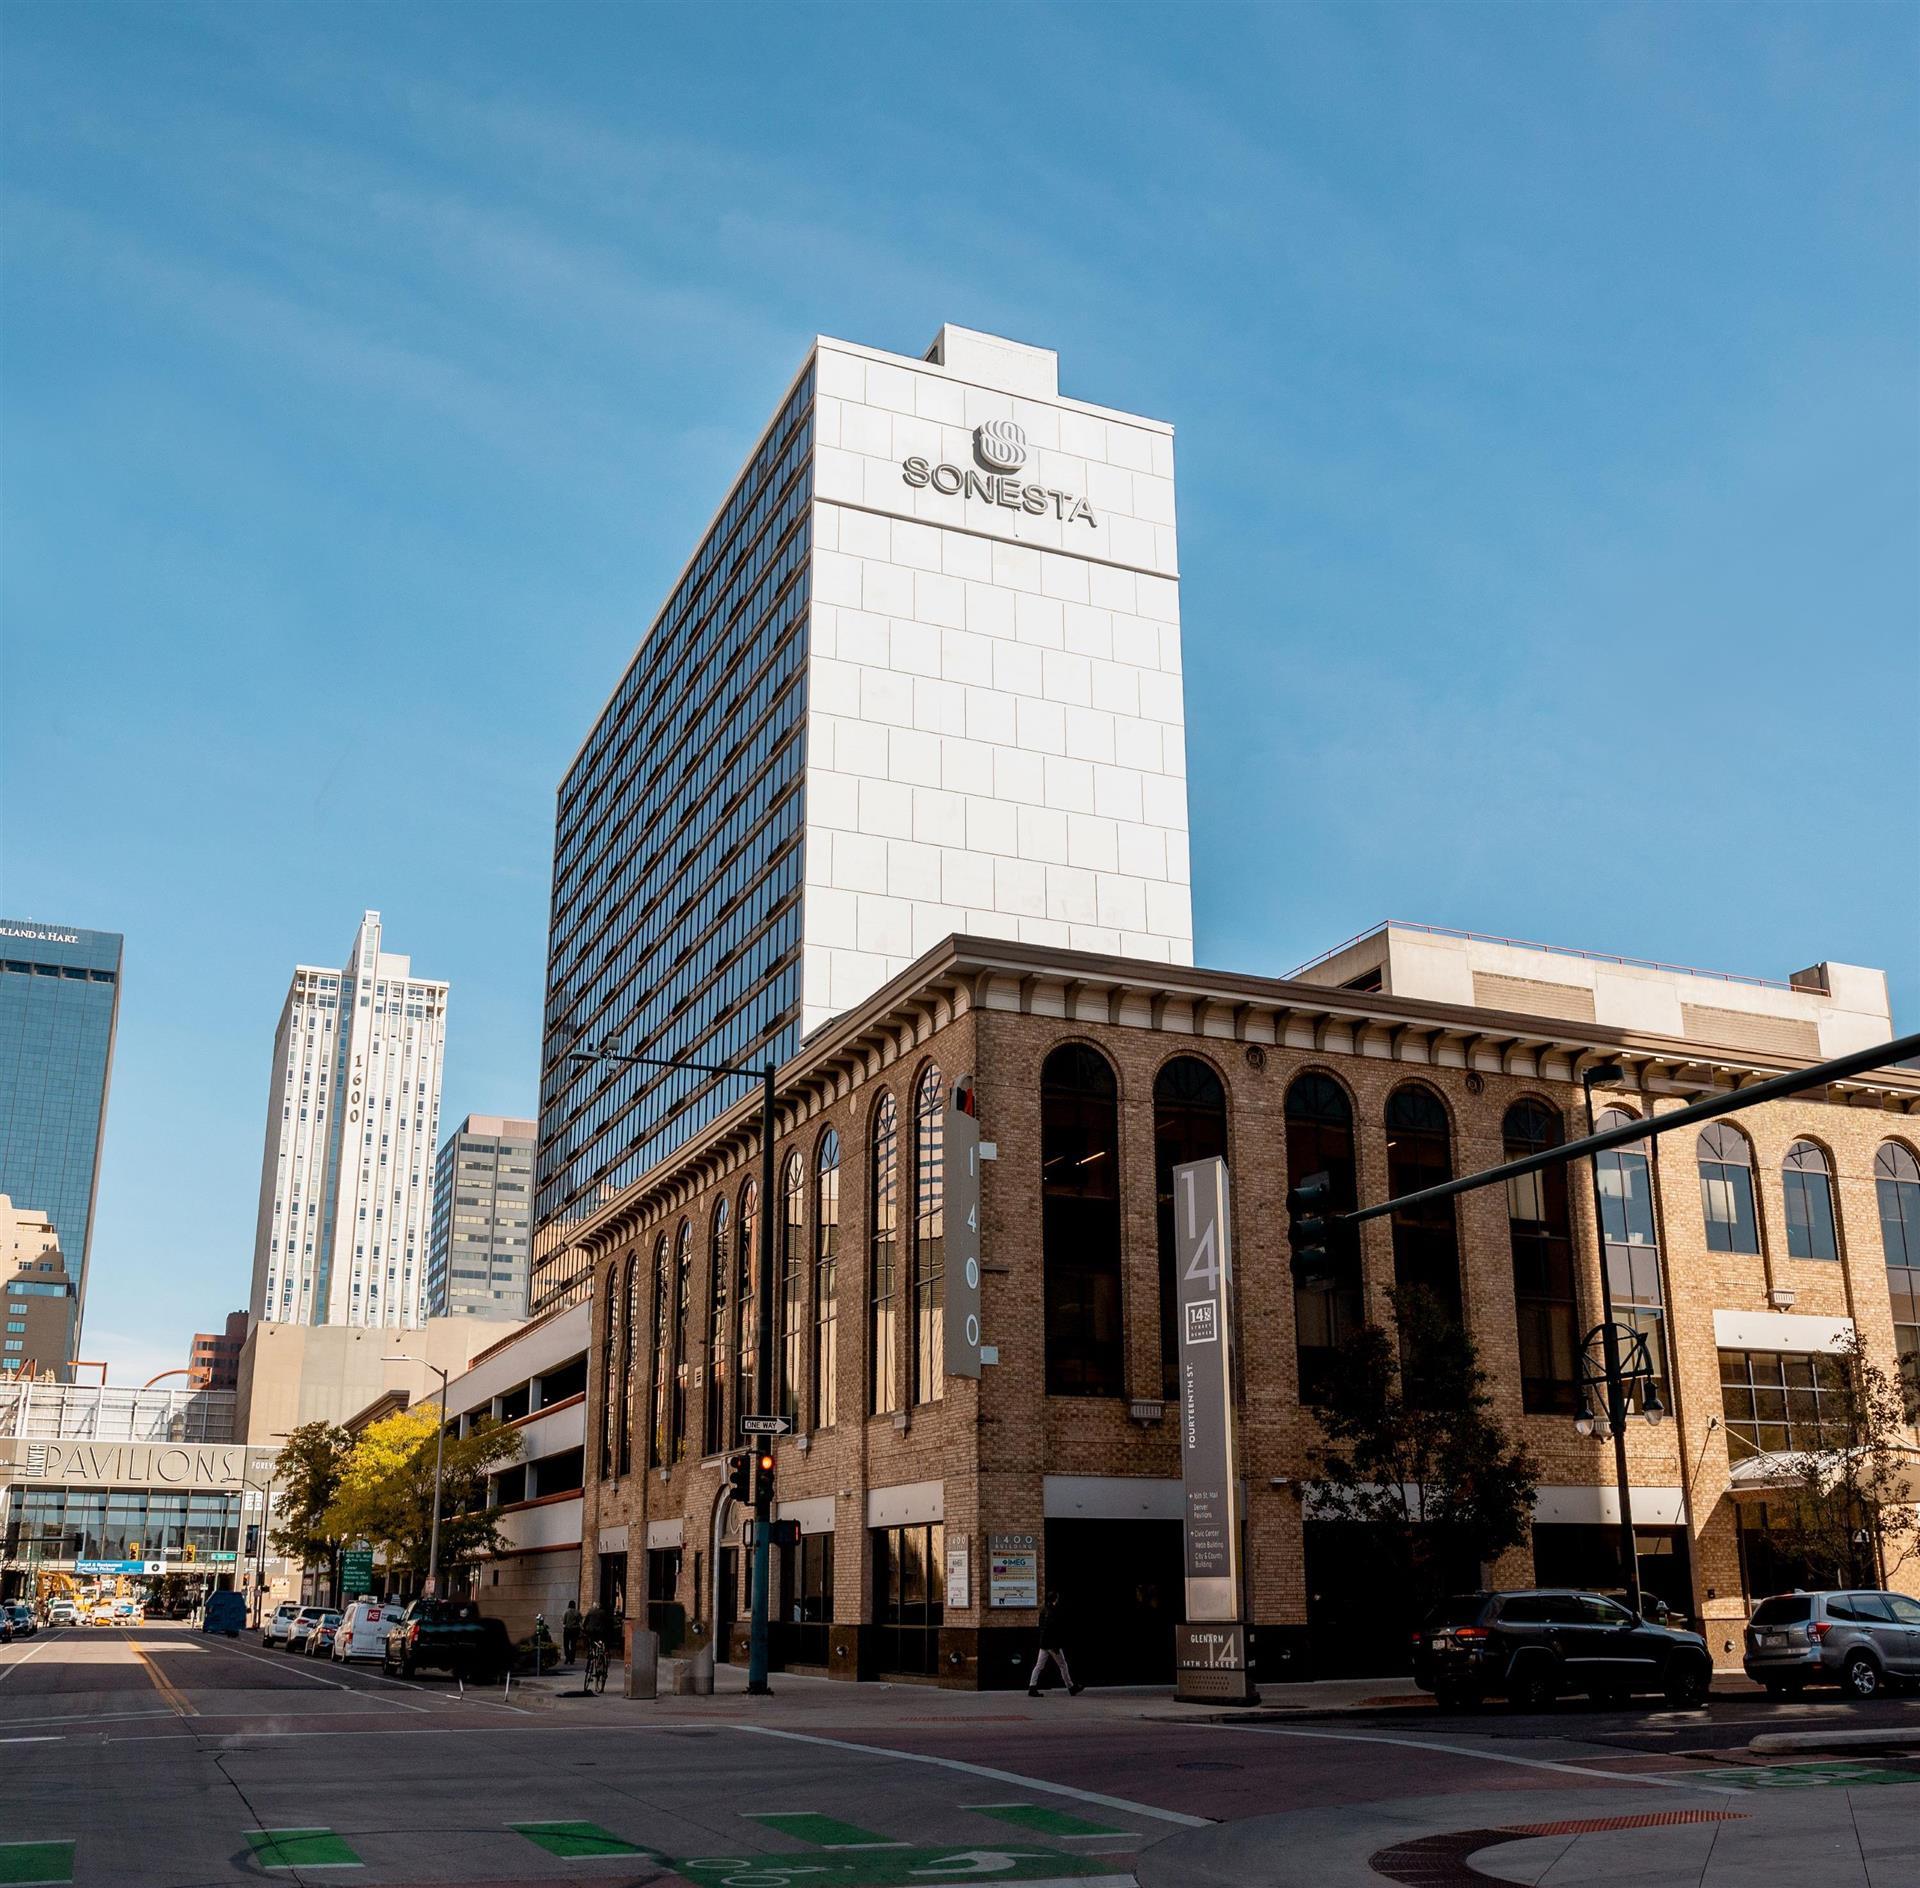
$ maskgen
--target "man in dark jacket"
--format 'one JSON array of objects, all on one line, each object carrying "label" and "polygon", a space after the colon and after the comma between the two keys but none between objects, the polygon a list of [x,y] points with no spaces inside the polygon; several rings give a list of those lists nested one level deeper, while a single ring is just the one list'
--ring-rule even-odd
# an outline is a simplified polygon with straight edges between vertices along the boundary
[{"label": "man in dark jacket", "polygon": [[1039,1651],[1030,1678],[1029,1697],[1041,1697],[1040,1683],[1048,1662],[1052,1662],[1071,1697],[1077,1695],[1083,1688],[1072,1681],[1065,1654],[1065,1616],[1058,1591],[1049,1591],[1039,1619]]}]

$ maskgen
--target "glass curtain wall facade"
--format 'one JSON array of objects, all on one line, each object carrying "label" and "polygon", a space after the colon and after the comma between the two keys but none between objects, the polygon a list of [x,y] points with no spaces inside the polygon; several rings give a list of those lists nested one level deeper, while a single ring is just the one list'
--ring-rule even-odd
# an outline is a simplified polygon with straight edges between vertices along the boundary
[{"label": "glass curtain wall facade", "polygon": [[801,1006],[802,787],[813,387],[811,368],[794,387],[565,776],[558,795],[536,1177],[532,1315],[574,1300],[588,1285],[583,1262],[568,1253],[568,1229],[745,1094],[742,1082],[676,1070],[569,1059],[587,1047],[712,1063],[781,1061],[798,1047]]},{"label": "glass curtain wall facade", "polygon": [[40,1211],[52,1222],[76,1290],[67,1357],[83,1318],[100,1149],[116,1029],[123,940],[119,934],[0,919],[0,1188],[18,1208]]}]

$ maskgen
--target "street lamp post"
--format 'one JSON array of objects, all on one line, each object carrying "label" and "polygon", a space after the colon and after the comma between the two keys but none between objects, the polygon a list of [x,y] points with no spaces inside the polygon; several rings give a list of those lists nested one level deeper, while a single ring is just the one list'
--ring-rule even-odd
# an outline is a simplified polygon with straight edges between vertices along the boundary
[{"label": "street lamp post", "polygon": [[[1612,1295],[1598,1154],[1589,1157],[1593,1214],[1599,1253],[1603,1322],[1583,1340],[1582,1407],[1575,1427],[1588,1436],[1596,1426],[1590,1393],[1597,1388],[1604,1398],[1605,1416],[1612,1438],[1619,1516],[1620,1549],[1630,1608],[1639,1617],[1642,1603],[1626,1444],[1627,1394],[1629,1383],[1643,1383],[1641,1410],[1650,1422],[1658,1422],[1665,1413],[1658,1396],[1656,1371],[1643,1334],[1616,1321]],[[1624,1071],[1615,1065],[1596,1065],[1581,1071],[1589,1134],[1595,1132],[1594,1085],[1613,1084],[1624,1080]],[[1596,1342],[1599,1348],[1598,1369],[1591,1361]]]},{"label": "street lamp post", "polygon": [[[759,1066],[714,1064],[602,1048],[573,1052],[567,1060],[587,1064],[601,1061],[749,1078],[761,1086],[760,1208],[758,1226],[755,1393],[762,1413],[772,1413],[774,1406],[773,1348],[776,1086],[776,1066],[771,1062]],[[768,1638],[772,1489],[770,1479],[755,1472],[753,1492],[753,1527],[748,1694],[770,1696]]]},{"label": "street lamp post", "polygon": [[441,1513],[445,1431],[450,1373],[428,1361],[405,1354],[393,1354],[383,1358],[383,1362],[406,1362],[427,1368],[440,1378],[439,1418],[436,1429],[436,1451],[428,1576],[428,1592],[431,1597],[439,1598],[437,1575]]}]

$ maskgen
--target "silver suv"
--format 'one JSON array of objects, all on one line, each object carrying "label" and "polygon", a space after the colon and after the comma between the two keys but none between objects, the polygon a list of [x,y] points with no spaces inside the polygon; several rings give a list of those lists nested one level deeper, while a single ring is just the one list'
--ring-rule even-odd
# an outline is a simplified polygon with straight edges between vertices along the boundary
[{"label": "silver suv", "polygon": [[1836,1682],[1852,1697],[1869,1700],[1890,1686],[1920,1682],[1920,1601],[1882,1590],[1835,1590],[1791,1593],[1765,1599],[1754,1611],[1745,1632],[1744,1670],[1774,1697],[1796,1692],[1810,1682]]}]

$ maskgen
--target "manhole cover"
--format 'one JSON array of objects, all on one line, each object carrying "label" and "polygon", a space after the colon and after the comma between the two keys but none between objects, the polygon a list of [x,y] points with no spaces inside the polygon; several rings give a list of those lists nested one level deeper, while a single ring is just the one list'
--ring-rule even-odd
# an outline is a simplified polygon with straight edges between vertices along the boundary
[{"label": "manhole cover", "polygon": [[1241,1770],[1243,1766],[1237,1762],[1206,1760],[1198,1760],[1179,1763],[1176,1767],[1184,1771],[1213,1772],[1228,1772]]}]

